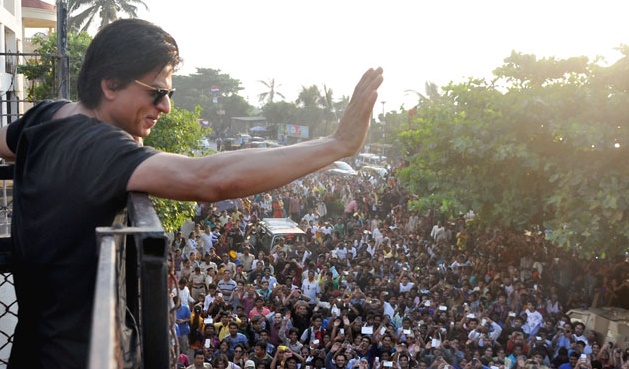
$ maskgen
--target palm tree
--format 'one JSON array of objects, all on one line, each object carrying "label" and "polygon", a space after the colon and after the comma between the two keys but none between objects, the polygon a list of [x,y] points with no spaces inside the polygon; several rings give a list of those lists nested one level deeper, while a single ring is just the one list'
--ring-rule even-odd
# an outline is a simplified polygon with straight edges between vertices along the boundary
[{"label": "palm tree", "polygon": [[262,103],[263,101],[267,102],[264,104],[274,103],[275,94],[283,99],[286,97],[276,89],[282,85],[280,84],[276,84],[274,78],[268,81],[263,81],[261,80],[257,81],[261,83],[269,90],[266,92],[264,92],[258,95],[259,102]]},{"label": "palm tree", "polygon": [[301,121],[310,127],[310,133],[311,137],[316,137],[320,130],[323,130],[319,126],[323,118],[324,112],[323,108],[324,106],[324,98],[321,94],[319,88],[315,85],[308,87],[302,86],[302,89],[296,101],[297,105],[301,107]]},{"label": "palm tree", "polygon": [[322,105],[322,96],[317,85],[313,85],[309,87],[302,86],[302,89],[298,96],[296,102],[304,108],[307,109],[319,109]]},{"label": "palm tree", "polygon": [[417,95],[418,99],[418,104],[424,103],[429,101],[433,101],[437,99],[441,96],[439,92],[439,87],[434,83],[429,81],[425,83],[425,95],[415,90],[405,90],[405,93],[411,93]]},{"label": "palm tree", "polygon": [[331,123],[337,123],[339,121],[335,105],[333,98],[333,90],[325,85],[323,87],[323,94],[321,97],[321,101],[323,106],[324,112],[324,127],[325,133],[330,133],[332,130]]},{"label": "palm tree", "polygon": [[68,5],[68,12],[70,15],[68,23],[69,30],[82,31],[87,31],[96,17],[100,18],[100,28],[118,19],[120,13],[126,14],[131,18],[138,18],[137,12],[138,8],[136,5],[143,5],[148,11],[148,7],[143,0],[69,0]]}]

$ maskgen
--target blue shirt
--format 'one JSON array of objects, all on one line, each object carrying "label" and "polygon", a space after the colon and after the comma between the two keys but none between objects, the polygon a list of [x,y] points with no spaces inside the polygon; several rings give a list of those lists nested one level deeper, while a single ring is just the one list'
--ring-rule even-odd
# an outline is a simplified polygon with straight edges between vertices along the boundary
[{"label": "blue shirt", "polygon": [[247,345],[248,341],[247,337],[243,334],[239,332],[236,335],[236,337],[232,337],[231,335],[227,335],[224,339],[227,339],[230,344],[230,349],[233,350],[237,344],[241,343],[244,347],[245,346]]},{"label": "blue shirt", "polygon": [[182,304],[180,308],[176,312],[176,320],[186,320],[182,323],[177,323],[179,330],[180,335],[188,335],[190,332],[190,324],[191,313],[189,308],[186,304]]}]

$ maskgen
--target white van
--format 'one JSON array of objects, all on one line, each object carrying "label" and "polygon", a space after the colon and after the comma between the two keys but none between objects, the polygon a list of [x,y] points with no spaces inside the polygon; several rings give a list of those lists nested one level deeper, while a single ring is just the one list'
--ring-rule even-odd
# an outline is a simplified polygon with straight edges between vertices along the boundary
[{"label": "white van", "polygon": [[382,166],[382,163],[386,161],[387,157],[380,155],[372,153],[359,153],[357,156],[357,167],[368,166]]},{"label": "white van", "polygon": [[256,250],[262,250],[267,253],[278,243],[280,238],[284,239],[286,244],[293,250],[295,245],[300,244],[305,245],[307,240],[307,235],[302,229],[298,227],[298,223],[289,218],[263,218],[258,224],[256,244]]}]

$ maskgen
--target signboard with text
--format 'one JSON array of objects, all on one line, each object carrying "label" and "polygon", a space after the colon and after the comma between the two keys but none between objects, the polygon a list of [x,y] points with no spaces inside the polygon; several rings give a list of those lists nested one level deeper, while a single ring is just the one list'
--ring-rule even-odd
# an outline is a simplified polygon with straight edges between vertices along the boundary
[{"label": "signboard with text", "polygon": [[287,136],[292,137],[304,138],[305,139],[309,138],[309,127],[307,126],[293,125],[286,125],[287,135]]}]

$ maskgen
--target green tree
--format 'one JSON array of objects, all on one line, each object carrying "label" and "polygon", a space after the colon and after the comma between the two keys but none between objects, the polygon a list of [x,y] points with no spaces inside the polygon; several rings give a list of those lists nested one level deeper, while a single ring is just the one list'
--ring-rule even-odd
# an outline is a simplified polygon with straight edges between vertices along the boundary
[{"label": "green tree", "polygon": [[401,180],[414,192],[424,198],[416,206],[432,206],[452,215],[474,209],[484,224],[522,230],[531,228],[546,232],[548,239],[561,246],[579,249],[584,256],[605,253],[609,255],[624,252],[629,238],[628,206],[629,202],[629,165],[627,161],[627,117],[629,100],[625,75],[629,64],[627,53],[623,48],[625,57],[609,68],[583,57],[558,60],[554,58],[538,59],[532,55],[514,53],[505,60],[505,64],[494,71],[496,78],[492,81],[474,79],[442,88],[443,93],[422,99],[399,137],[403,150],[409,153],[409,166],[401,171]]},{"label": "green tree", "polygon": [[273,124],[291,124],[297,121],[298,111],[297,107],[294,103],[283,101],[265,104],[262,108],[262,113],[267,120],[268,123]]},{"label": "green tree", "polygon": [[[179,108],[184,109],[193,110],[197,105],[202,107],[202,118],[211,122],[211,126],[220,131],[229,127],[230,118],[238,116],[250,116],[253,108],[243,97],[237,94],[243,89],[239,80],[233,78],[228,74],[223,73],[219,70],[204,68],[197,68],[197,72],[190,75],[177,75],[173,76],[173,85],[177,88],[177,92],[173,98]],[[212,86],[218,87],[218,92],[212,92]]]},{"label": "green tree", "polygon": [[296,124],[306,125],[310,127],[310,137],[313,138],[319,136],[323,130],[320,126],[323,121],[324,113],[324,98],[321,94],[319,89],[316,85],[312,85],[309,87],[302,86],[302,90],[300,92],[296,101],[297,106],[301,109]]},{"label": "green tree", "polygon": [[83,31],[87,31],[96,18],[100,18],[100,28],[120,18],[121,12],[131,18],[137,18],[138,4],[148,10],[148,6],[141,0],[68,0],[68,11],[69,15],[68,26],[70,30]]},{"label": "green tree", "polygon": [[264,85],[268,90],[258,95],[259,102],[265,104],[273,103],[276,95],[285,100],[285,96],[277,90],[282,84],[276,84],[275,79],[272,79],[268,81],[259,80],[258,82]]},{"label": "green tree", "polygon": [[335,127],[339,120],[336,109],[336,105],[333,96],[333,90],[325,85],[323,87],[323,93],[321,97],[322,109],[323,109],[322,116],[323,114],[322,130],[320,131],[320,135],[327,135],[332,133]]},{"label": "green tree", "polygon": [[[157,125],[153,128],[151,133],[145,140],[145,145],[153,147],[164,152],[177,153],[191,156],[195,156],[200,150],[199,142],[204,135],[199,123],[199,119],[201,115],[201,107],[197,106],[193,111],[186,110],[173,107],[170,114],[162,116]],[[152,200],[163,226],[166,231],[170,232],[175,230],[187,220],[191,219],[194,215],[195,202],[186,202],[176,201],[152,197]]]},{"label": "green tree", "polygon": [[[57,48],[57,34],[54,33],[49,36],[44,34],[38,34],[32,38],[33,45],[36,45],[35,52],[41,54],[38,58],[27,61],[26,64],[18,66],[18,72],[23,74],[29,82],[27,99],[37,101],[48,99],[53,99],[58,97],[59,82],[57,66],[58,65]],[[88,46],[91,41],[91,37],[85,32],[76,33],[72,32],[68,34],[68,47],[70,90],[70,99],[75,100],[78,98],[76,88],[78,76],[82,65],[84,56]]]}]

